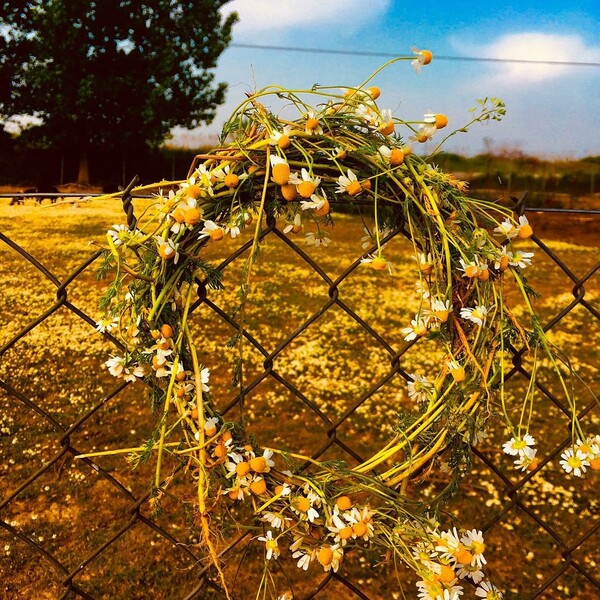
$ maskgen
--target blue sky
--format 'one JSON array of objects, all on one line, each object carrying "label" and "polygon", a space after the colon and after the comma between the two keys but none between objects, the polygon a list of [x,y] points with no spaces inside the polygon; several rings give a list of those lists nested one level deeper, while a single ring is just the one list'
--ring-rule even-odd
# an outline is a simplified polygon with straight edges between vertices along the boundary
[{"label": "blue sky", "polygon": [[[456,128],[466,123],[477,98],[496,95],[507,103],[507,116],[503,122],[476,127],[456,137],[446,149],[472,155],[484,150],[484,138],[491,138],[495,149],[515,150],[547,157],[578,157],[600,153],[600,67],[503,64],[436,60],[435,56],[464,56],[600,63],[600,2],[521,1],[510,6],[503,2],[444,2],[410,3],[391,0],[234,0],[227,5],[225,11],[236,10],[241,18],[234,30],[233,43],[383,52],[408,55],[412,46],[431,49],[435,60],[417,75],[406,61],[395,64],[373,80],[383,90],[379,105],[408,120],[421,118],[428,111],[445,113]],[[213,125],[203,129],[199,137],[217,133],[228,115],[248,91],[274,83],[293,88],[308,87],[315,83],[341,86],[358,84],[384,62],[386,58],[313,54],[229,47],[221,56],[215,79],[229,83],[228,96]],[[197,140],[186,133],[175,138],[189,144]]]}]

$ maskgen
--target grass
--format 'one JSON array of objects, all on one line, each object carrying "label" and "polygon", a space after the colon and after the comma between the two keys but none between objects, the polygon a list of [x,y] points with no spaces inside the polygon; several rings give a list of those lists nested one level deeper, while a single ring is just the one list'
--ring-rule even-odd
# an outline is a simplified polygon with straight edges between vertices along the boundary
[{"label": "grass", "polygon": [[[115,382],[102,366],[112,345],[63,305],[1,357],[0,378],[41,407],[67,428],[114,388]],[[68,454],[4,508],[1,518],[55,555],[70,570],[131,522],[130,501],[85,464]],[[300,389],[333,422],[389,371],[389,354],[338,306],[334,306],[274,358],[274,369]],[[183,598],[197,583],[198,563],[138,521],[74,580],[89,594],[101,598]],[[90,239],[101,243],[107,227],[125,220],[118,203],[94,203],[53,207],[11,206],[4,200],[0,206],[0,230],[42,262],[61,280],[91,254]],[[280,241],[270,236],[264,245],[252,279],[253,289],[247,309],[247,328],[270,352],[304,321],[319,310],[329,299],[329,286]],[[561,565],[561,546],[516,506],[487,534],[489,570],[493,580],[511,599],[527,596]],[[400,331],[415,312],[414,269],[409,242],[395,237],[385,252],[396,268],[393,278],[361,267],[339,285],[339,297],[398,350],[405,346]],[[227,416],[243,420],[259,442],[308,454],[326,443],[328,425],[275,380],[266,378]],[[593,471],[582,481],[564,476],[555,459],[519,491],[519,499],[570,545],[598,519],[597,474]],[[44,419],[11,396],[0,393],[0,471],[7,495],[60,451],[59,435]],[[80,453],[137,446],[153,432],[154,418],[143,384],[135,384],[117,395],[75,431],[69,441]],[[56,288],[8,246],[0,243],[0,346],[56,302]],[[383,445],[397,422],[398,411],[411,409],[404,380],[397,375],[337,428],[337,438],[365,457]],[[4,598],[60,596],[62,575],[52,570],[36,552],[0,528],[0,587]],[[597,263],[600,220],[548,216],[531,218],[535,228],[578,277],[583,275]],[[457,518],[464,527],[478,528],[498,514],[507,501],[502,481],[477,458],[472,471],[447,507],[447,523]],[[224,345],[234,330],[204,305],[195,313],[194,325],[218,406],[225,407],[239,392],[230,385],[235,352]],[[582,307],[575,308],[552,330],[551,339],[568,353],[577,372],[598,394],[600,324]],[[369,552],[349,556],[341,570],[371,598],[402,598],[394,567]],[[306,248],[300,239],[294,238],[334,280],[360,253],[361,222],[354,216],[338,216],[329,250]],[[529,282],[542,294],[535,304],[545,323],[572,300],[572,283],[551,260],[537,251]],[[176,474],[156,523],[193,550],[198,533],[189,523],[186,500],[192,494],[185,476]],[[234,580],[239,597],[251,597],[264,559],[261,545],[242,543],[226,562],[228,576]],[[548,455],[567,435],[568,418],[541,397],[532,420],[541,455]],[[145,464],[133,471],[122,455],[96,458],[96,462],[138,496],[148,490],[153,466]],[[96,318],[98,298],[104,288],[91,266],[68,287],[68,301]],[[548,589],[544,598],[594,598],[594,588],[572,567]],[[489,436],[479,451],[517,483],[520,478],[499,448],[508,435],[493,417]],[[285,559],[276,577],[283,592],[290,577],[300,598],[324,576],[316,569],[303,573]],[[401,357],[401,367],[408,373],[426,374],[440,358],[424,340]],[[225,270],[225,290],[209,297],[227,312],[235,305],[243,257]],[[263,371],[263,356],[246,343],[244,376],[246,385]],[[592,536],[574,556],[595,573],[598,541]],[[208,246],[206,256],[216,263],[228,256],[239,243],[230,241]],[[432,475],[406,492],[424,498],[444,483]],[[597,274],[586,283],[586,300],[598,308],[600,293]],[[590,431],[599,432],[600,413],[597,406],[583,419]],[[334,445],[320,458],[355,460]],[[560,393],[546,366],[542,368],[542,380],[553,392]],[[414,595],[410,574],[398,573],[409,598]],[[325,587],[324,598],[346,593],[336,584]],[[509,383],[508,394],[522,395],[524,382]],[[579,391],[582,407],[592,400],[583,386]],[[143,515],[152,515],[148,505],[142,505]],[[243,514],[233,517],[252,526]],[[223,541],[234,533],[225,531]]]}]

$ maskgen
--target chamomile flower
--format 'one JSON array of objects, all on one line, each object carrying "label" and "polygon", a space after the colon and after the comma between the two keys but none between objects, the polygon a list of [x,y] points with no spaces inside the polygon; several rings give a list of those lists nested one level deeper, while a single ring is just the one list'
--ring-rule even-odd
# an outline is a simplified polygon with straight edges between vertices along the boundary
[{"label": "chamomile flower", "polygon": [[572,474],[577,477],[582,477],[591,463],[587,459],[585,454],[581,450],[577,450],[570,448],[562,452],[560,464],[564,471],[568,474]]},{"label": "chamomile flower", "polygon": [[433,317],[441,322],[447,322],[450,314],[453,310],[453,308],[450,300],[432,299],[430,313]]},{"label": "chamomile flower", "polygon": [[577,439],[574,446],[575,450],[583,453],[586,459],[591,459],[597,457],[600,453],[600,442],[595,440],[600,437],[599,435],[595,438],[591,436],[587,436],[585,440]]},{"label": "chamomile flower", "polygon": [[324,231],[319,231],[315,233],[311,232],[307,232],[305,236],[306,245],[318,247],[322,245],[322,246],[326,247],[330,244],[331,240]]},{"label": "chamomile flower", "polygon": [[472,308],[462,308],[460,312],[460,317],[466,320],[468,320],[480,326],[483,326],[483,324],[489,311],[489,309],[484,305],[477,305]]},{"label": "chamomile flower", "polygon": [[173,260],[174,264],[177,264],[179,259],[178,244],[171,239],[164,240],[156,235],[157,249],[158,254],[164,261]]},{"label": "chamomile flower", "polygon": [[437,130],[435,124],[425,123],[420,125],[414,135],[409,138],[419,143],[424,143],[431,139]]},{"label": "chamomile flower", "polygon": [[465,277],[472,279],[477,277],[480,273],[480,263],[479,258],[476,254],[470,262],[466,262],[461,258],[459,261],[461,265],[458,270],[463,272]]},{"label": "chamomile flower", "polygon": [[292,520],[288,518],[281,513],[265,512],[262,516],[262,520],[268,522],[270,526],[276,529],[284,530],[288,522]]},{"label": "chamomile flower", "polygon": [[523,455],[527,455],[531,456],[533,448],[531,447],[535,446],[536,442],[535,438],[527,432],[521,437],[513,437],[502,445],[503,451],[507,454],[512,456]]},{"label": "chamomile flower", "polygon": [[425,276],[429,276],[432,271],[434,266],[434,262],[431,253],[418,253],[416,259],[418,263],[419,269]]},{"label": "chamomile flower", "polygon": [[145,369],[142,365],[133,366],[128,363],[125,357],[118,356],[114,355],[109,360],[104,363],[112,376],[119,378],[123,378],[125,381],[132,382],[139,378],[143,377],[145,374]]},{"label": "chamomile flower", "polygon": [[486,600],[500,600],[503,598],[503,594],[489,581],[485,581],[480,583],[475,591],[475,595],[479,598]]},{"label": "chamomile flower", "polygon": [[288,162],[284,159],[274,154],[273,153],[270,157],[272,180],[279,185],[283,185],[287,184],[290,178],[291,174],[291,170]]},{"label": "chamomile flower", "polygon": [[391,166],[396,167],[400,165],[404,162],[404,158],[405,154],[401,148],[395,147],[391,148],[385,145],[383,145],[378,148],[379,155],[383,158],[385,162],[390,164]]},{"label": "chamomile flower", "polygon": [[240,235],[240,228],[238,225],[234,224],[228,224],[225,229],[225,233],[230,235],[232,239],[234,239]]},{"label": "chamomile flower", "polygon": [[352,528],[352,524],[344,522],[338,515],[334,514],[332,517],[332,524],[328,526],[328,530],[332,533],[335,543],[344,546],[351,538],[356,537]]},{"label": "chamomile flower", "polygon": [[295,185],[298,193],[301,197],[306,199],[311,197],[321,182],[321,178],[316,176],[312,176],[307,170],[306,168],[302,168],[299,177],[297,173],[292,173],[289,177],[288,182]]},{"label": "chamomile flower", "polygon": [[509,264],[512,266],[517,266],[523,269],[532,264],[531,260],[535,253],[531,252],[516,251],[515,253],[507,252],[507,256],[509,257]]},{"label": "chamomile flower", "polygon": [[278,545],[277,539],[273,539],[273,535],[271,530],[268,530],[266,536],[261,536],[256,539],[265,543],[266,555],[266,560],[277,559],[280,555],[280,551]]},{"label": "chamomile flower", "polygon": [[367,542],[374,534],[373,514],[367,505],[361,509],[356,507],[352,508],[347,518],[348,522],[352,524],[353,537],[362,539]]},{"label": "chamomile flower", "polygon": [[323,135],[323,130],[321,125],[319,121],[316,116],[316,114],[311,108],[305,116],[305,133],[312,135]]},{"label": "chamomile flower", "polygon": [[421,402],[427,400],[433,388],[433,384],[426,376],[422,376],[415,374],[411,374],[412,381],[407,382],[408,394],[409,397],[416,402]]},{"label": "chamomile flower", "polygon": [[518,231],[513,222],[508,219],[506,219],[501,223],[495,228],[494,227],[494,232],[503,235],[508,238],[511,239],[517,236]]},{"label": "chamomile flower", "polygon": [[106,332],[110,332],[116,328],[120,320],[114,317],[104,316],[100,320],[96,322],[96,328],[95,326],[96,331],[102,333]]},{"label": "chamomile flower", "polygon": [[283,234],[293,233],[297,233],[301,231],[302,227],[302,217],[300,212],[297,212],[294,217],[293,222],[287,224],[283,230]]},{"label": "chamomile flower", "polygon": [[455,382],[463,382],[466,378],[466,374],[464,366],[455,360],[451,360],[447,362],[448,368],[451,375]]},{"label": "chamomile flower", "polygon": [[356,107],[355,114],[359,119],[363,121],[369,126],[376,127],[379,121],[379,116],[376,110],[367,104],[361,103]]},{"label": "chamomile flower", "polygon": [[537,457],[536,459],[537,449],[526,448],[527,450],[519,454],[517,458],[514,462],[515,468],[522,471],[529,471],[534,470],[538,462]]},{"label": "chamomile flower", "polygon": [[276,145],[283,149],[288,148],[291,142],[290,139],[292,128],[289,124],[283,127],[282,131],[274,131],[269,135],[268,141],[270,145]]},{"label": "chamomile flower", "polygon": [[519,238],[526,239],[533,235],[533,230],[526,216],[522,215],[518,218],[519,224],[517,230],[517,235]]},{"label": "chamomile flower", "polygon": [[329,212],[329,202],[325,196],[320,196],[316,194],[312,194],[309,200],[301,201],[301,209],[304,211],[308,210],[312,210],[316,216],[322,216]]},{"label": "chamomile flower", "polygon": [[205,220],[203,229],[200,232],[198,239],[209,238],[215,241],[222,240],[225,234],[224,229],[211,220]]},{"label": "chamomile flower", "polygon": [[462,543],[468,551],[472,554],[471,565],[481,567],[487,562],[483,554],[485,551],[485,545],[482,532],[475,529],[466,532],[461,538]]},{"label": "chamomile flower", "polygon": [[392,111],[389,109],[382,110],[378,120],[378,128],[379,132],[386,136],[391,135],[394,131],[395,126],[393,120],[392,115]]},{"label": "chamomile flower", "polygon": [[382,271],[387,269],[390,275],[393,274],[393,268],[390,262],[385,259],[382,255],[368,255],[361,259],[361,264],[367,264],[371,266],[371,268],[377,271]]},{"label": "chamomile flower", "polygon": [[416,295],[425,300],[429,299],[431,295],[429,285],[426,280],[422,280],[415,283],[415,289]]},{"label": "chamomile flower", "polygon": [[411,63],[418,75],[422,66],[430,63],[433,57],[432,53],[428,50],[420,50],[415,47],[412,47],[411,50],[416,57]]},{"label": "chamomile flower", "polygon": [[362,190],[361,185],[356,175],[352,170],[348,169],[347,171],[347,175],[343,175],[343,174],[338,177],[338,186],[335,193],[346,193],[351,196],[355,196],[359,194]]},{"label": "chamomile flower", "polygon": [[411,325],[402,329],[401,332],[404,337],[405,341],[409,342],[421,337],[427,333],[427,324],[425,320],[421,317],[415,316],[415,318],[411,320]]},{"label": "chamomile flower", "polygon": [[292,499],[291,504],[292,510],[301,516],[301,519],[304,515],[311,523],[316,519],[319,518],[319,513],[312,505],[311,499],[307,496],[299,495]]},{"label": "chamomile flower", "polygon": [[501,272],[505,271],[509,267],[510,258],[506,246],[502,246],[501,250],[494,256],[494,268]]},{"label": "chamomile flower", "polygon": [[107,231],[107,234],[111,239],[114,245],[117,247],[127,241],[130,236],[130,232],[126,225],[122,224],[115,224],[112,228]]},{"label": "chamomile flower", "polygon": [[308,568],[315,555],[314,550],[310,549],[306,549],[302,548],[304,549],[297,550],[292,554],[292,558],[297,559],[297,567],[302,569],[306,571]]},{"label": "chamomile flower", "polygon": [[459,579],[463,579],[468,578],[476,584],[480,583],[484,578],[484,574],[482,570],[478,567],[474,566],[470,564],[461,564],[457,570],[457,574]]}]

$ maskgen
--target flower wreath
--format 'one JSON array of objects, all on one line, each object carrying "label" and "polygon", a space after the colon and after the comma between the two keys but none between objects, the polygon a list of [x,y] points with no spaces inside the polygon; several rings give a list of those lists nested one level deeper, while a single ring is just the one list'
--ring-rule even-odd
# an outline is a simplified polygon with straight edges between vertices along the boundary
[{"label": "flower wreath", "polygon": [[[498,598],[502,595],[484,575],[485,545],[481,530],[441,530],[435,516],[441,497],[424,506],[403,495],[407,483],[424,469],[438,468],[437,458],[444,453],[459,479],[468,461],[469,445],[476,442],[491,411],[502,413],[513,438],[503,446],[520,470],[535,470],[538,460],[527,416],[535,385],[530,385],[518,425],[510,420],[504,393],[505,352],[510,344],[522,344],[534,362],[542,353],[550,358],[573,410],[573,446],[563,454],[565,471],[580,475],[590,465],[600,467],[600,436],[586,436],[577,421],[574,400],[556,357],[534,312],[522,269],[531,264],[532,253],[519,250],[518,241],[533,235],[527,218],[497,204],[467,197],[467,184],[435,168],[411,151],[411,143],[429,141],[449,120],[442,114],[427,114],[421,123],[407,122],[378,107],[379,88],[366,86],[378,71],[360,86],[342,89],[317,86],[300,92],[271,86],[252,95],[240,105],[224,127],[223,140],[230,141],[195,160],[186,181],[164,183],[146,215],[142,227],[118,225],[108,232],[101,274],[114,273],[114,279],[100,303],[104,313],[97,328],[115,333],[126,350],[105,362],[112,375],[130,382],[140,378],[153,385],[160,414],[155,434],[144,449],[155,456],[154,500],[158,502],[165,486],[161,470],[165,453],[176,453],[186,461],[197,488],[196,520],[202,531],[202,541],[228,597],[230,593],[219,559],[214,533],[221,503],[248,503],[262,526],[267,564],[279,558],[284,545],[301,570],[316,562],[326,571],[336,571],[348,550],[374,546],[404,562],[418,574],[419,598],[459,598],[465,578],[475,584],[478,598]],[[448,357],[434,378],[413,375],[407,390],[420,408],[377,453],[355,468],[323,463],[250,442],[241,423],[229,423],[218,413],[210,393],[209,369],[202,365],[187,321],[200,282],[213,290],[221,287],[220,272],[201,257],[203,248],[254,224],[253,244],[243,272],[241,307],[245,299],[266,213],[283,224],[283,233],[293,235],[311,223],[305,242],[316,246],[328,244],[327,228],[333,223],[331,200],[368,205],[374,214],[373,248],[362,256],[366,267],[382,272],[390,268],[382,241],[385,232],[403,227],[415,246],[415,273],[421,293],[420,309],[402,333],[407,343],[424,336],[436,340]],[[515,280],[530,317],[528,324],[520,323],[502,298],[505,278]],[[501,119],[505,111],[500,99],[482,100],[470,123]],[[270,95],[286,100],[298,111],[296,119],[286,120],[267,110],[261,102]],[[280,460],[291,457],[311,462],[311,471],[282,470]],[[431,52],[414,50],[413,64],[417,69],[431,61]],[[405,142],[398,132],[401,127],[411,136]],[[308,105],[307,98],[317,98],[317,106]],[[265,576],[260,587],[270,585]]]}]

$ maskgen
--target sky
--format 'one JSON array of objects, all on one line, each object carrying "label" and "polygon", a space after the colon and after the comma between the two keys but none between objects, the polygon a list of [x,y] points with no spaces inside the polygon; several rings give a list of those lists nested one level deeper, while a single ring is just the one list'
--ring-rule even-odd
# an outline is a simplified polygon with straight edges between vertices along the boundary
[{"label": "sky", "polygon": [[505,120],[472,127],[468,133],[454,136],[444,149],[472,156],[488,148],[500,152],[521,152],[546,158],[579,157],[600,154],[600,66],[539,65],[435,59],[438,57],[467,57],[600,63],[600,2],[594,1],[521,0],[517,3],[464,1],[415,3],[392,0],[233,0],[224,7],[223,12],[237,11],[240,19],[234,28],[232,44],[220,57],[214,80],[229,83],[226,103],[219,110],[214,123],[194,134],[177,132],[174,142],[191,145],[217,135],[228,116],[248,93],[271,84],[294,88],[309,88],[315,83],[342,87],[358,85],[386,61],[386,57],[310,53],[241,47],[235,44],[375,52],[409,56],[413,47],[430,49],[435,58],[417,75],[408,61],[401,61],[385,69],[371,82],[383,91],[377,104],[405,120],[419,120],[425,112],[446,113],[453,128],[458,129],[471,120],[469,111],[480,97],[500,97],[508,106]]}]

